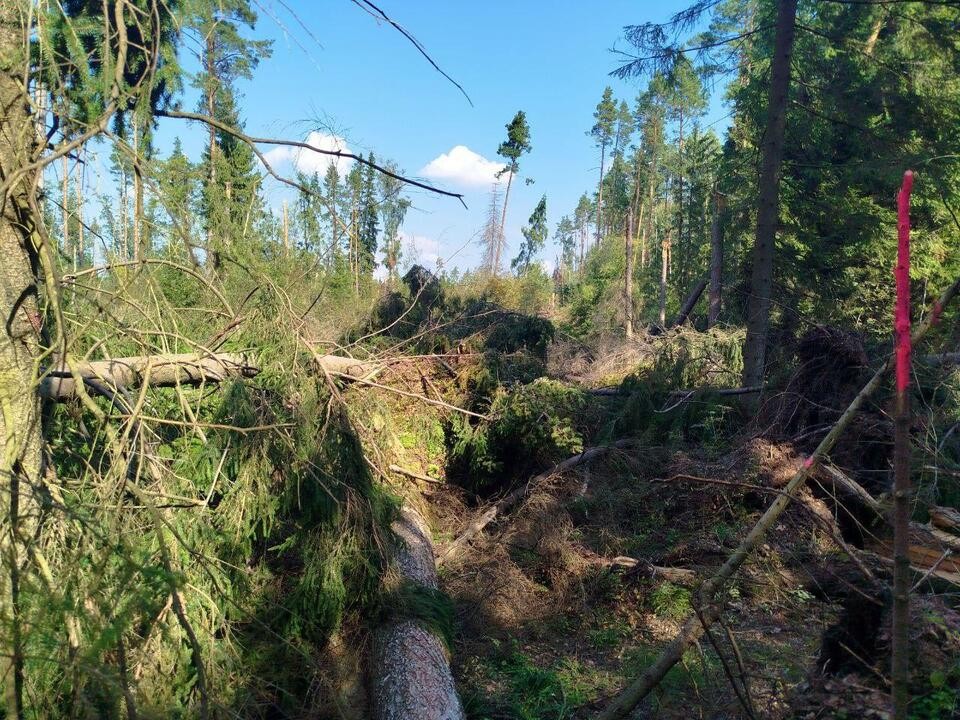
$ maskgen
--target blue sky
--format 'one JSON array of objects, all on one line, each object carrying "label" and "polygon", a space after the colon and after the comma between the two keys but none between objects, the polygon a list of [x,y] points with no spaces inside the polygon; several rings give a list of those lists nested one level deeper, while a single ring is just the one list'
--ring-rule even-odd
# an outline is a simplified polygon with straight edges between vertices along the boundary
[{"label": "blue sky", "polygon": [[[560,217],[571,211],[581,193],[596,186],[599,156],[586,132],[592,124],[592,113],[606,84],[632,105],[641,83],[620,81],[607,75],[618,63],[610,49],[621,44],[623,25],[664,20],[686,4],[672,0],[655,3],[622,0],[533,2],[494,0],[488,2],[384,0],[377,4],[415,36],[444,70],[461,83],[473,101],[472,107],[454,86],[437,73],[401,35],[348,0],[257,0],[260,22],[254,36],[274,39],[273,57],[262,61],[253,80],[239,84],[246,129],[252,134],[303,140],[312,130],[339,137],[348,149],[393,159],[405,172],[466,195],[467,211],[457,201],[416,191],[403,230],[407,239],[406,262],[417,259],[431,267],[439,255],[447,267],[475,266],[479,256],[476,236],[482,224],[490,185],[486,182],[507,122],[520,109],[528,113],[533,149],[521,162],[521,178],[534,178],[535,185],[513,182],[507,222],[508,259],[516,253],[521,228],[541,195],[546,193],[551,231]],[[175,134],[181,137],[188,153],[197,160],[203,143],[201,128],[165,120],[158,139],[162,153]],[[290,173],[297,162],[308,168],[325,167],[325,161],[279,149],[270,154],[279,170]],[[705,121],[722,127],[724,111],[715,101]],[[289,191],[268,186],[268,201],[277,208]],[[444,162],[429,163],[463,145],[481,158],[459,150]],[[542,258],[552,261],[555,251],[549,245]],[[186,96],[183,105],[191,110],[196,99]]]}]

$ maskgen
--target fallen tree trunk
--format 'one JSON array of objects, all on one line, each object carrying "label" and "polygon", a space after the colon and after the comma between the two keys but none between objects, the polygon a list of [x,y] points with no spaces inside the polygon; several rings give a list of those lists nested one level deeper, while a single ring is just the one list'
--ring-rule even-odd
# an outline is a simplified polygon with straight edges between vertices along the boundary
[{"label": "fallen tree trunk", "polygon": [[[699,616],[694,615],[687,620],[674,640],[669,643],[655,662],[624,690],[597,716],[598,720],[612,720],[626,717],[683,657],[684,652],[698,640],[706,628],[720,616],[724,603],[723,593],[728,582],[763,539],[765,535],[805,483],[812,470],[833,447],[868,397],[879,387],[884,376],[892,364],[892,357],[888,357],[853,400],[830,431],[765,512],[720,569],[700,587],[697,601],[703,604]],[[935,302],[934,309],[913,333],[912,342],[917,343],[940,318],[943,310],[954,298],[960,289],[960,277]]]},{"label": "fallen tree trunk", "polygon": [[60,362],[41,379],[40,393],[45,399],[63,402],[76,397],[76,377],[86,381],[94,381],[115,388],[134,388],[146,383],[153,387],[165,387],[219,382],[232,377],[253,377],[259,373],[259,369],[248,362],[244,356],[237,354],[222,353],[213,355],[191,354],[153,355],[115,358],[111,360],[74,363],[73,373],[66,363]]},{"label": "fallen tree trunk", "polygon": [[935,367],[947,366],[960,364],[960,353],[956,352],[948,352],[948,353],[920,355],[917,359],[920,364]]},{"label": "fallen tree trunk", "polygon": [[[465,716],[450,669],[446,648],[439,637],[416,620],[400,616],[386,619],[373,633],[371,656],[371,687],[372,719],[383,720],[463,720]],[[426,524],[421,516],[409,507],[405,507],[391,527],[395,536],[393,547],[393,565],[401,583],[411,584],[428,592],[436,592],[438,588],[433,549]]]},{"label": "fallen tree trunk", "polygon": [[847,496],[855,499],[861,505],[867,508],[878,516],[883,516],[883,509],[880,502],[873,497],[865,488],[834,466],[825,463],[818,466],[823,474],[827,476],[834,487]]},{"label": "fallen tree trunk", "polygon": [[499,516],[513,507],[528,495],[532,487],[557,473],[577,466],[602,456],[613,450],[635,445],[636,441],[631,439],[618,441],[609,445],[590,448],[555,465],[548,470],[534,477],[528,482],[505,496],[485,511],[454,540],[450,543],[437,559],[437,566],[443,565],[459,555],[472,539]]},{"label": "fallen tree trunk", "polygon": [[940,529],[956,533],[960,530],[960,510],[948,507],[934,506],[929,509],[930,522],[933,526]]},{"label": "fallen tree trunk", "polygon": [[670,327],[674,328],[682,326],[686,321],[696,305],[700,297],[709,283],[707,279],[702,279],[695,287],[682,306],[678,315]]},{"label": "fallen tree trunk", "polygon": [[[692,398],[697,395],[708,394],[726,397],[730,397],[758,393],[763,390],[763,386],[755,386],[751,387],[729,388],[700,387],[702,388],[682,389],[674,390],[670,392],[670,396],[681,396],[686,395]],[[625,392],[619,387],[592,388],[586,391],[589,394],[597,396],[629,396],[630,392]]]}]

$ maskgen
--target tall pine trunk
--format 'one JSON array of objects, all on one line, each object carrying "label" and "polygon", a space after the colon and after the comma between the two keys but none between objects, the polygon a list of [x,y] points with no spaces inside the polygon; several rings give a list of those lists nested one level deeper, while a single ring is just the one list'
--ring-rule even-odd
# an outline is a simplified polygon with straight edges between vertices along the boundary
[{"label": "tall pine trunk", "polygon": [[766,123],[759,180],[758,213],[747,321],[747,332],[743,356],[744,364],[742,385],[746,387],[763,385],[766,349],[769,327],[776,233],[779,213],[779,188],[783,151],[786,113],[790,81],[790,66],[794,40],[797,0],[779,0],[778,5],[774,52],[772,63]]},{"label": "tall pine trunk", "polygon": [[633,210],[628,208],[628,214],[625,238],[625,275],[624,298],[625,322],[625,333],[627,338],[633,338],[633,270],[634,260],[633,256],[634,252],[633,245]]},{"label": "tall pine trunk", "polygon": [[135,120],[133,124],[133,183],[134,197],[133,220],[133,234],[134,260],[141,261],[146,259],[147,251],[143,228],[143,216],[144,212],[143,201],[143,182],[142,169],[140,161],[140,140],[139,123]]},{"label": "tall pine trunk", "polygon": [[667,287],[669,269],[670,247],[671,236],[668,228],[664,235],[661,245],[661,268],[659,288],[659,324],[662,328],[666,326],[666,309]]},{"label": "tall pine trunk", "polygon": [[601,147],[600,177],[598,185],[598,197],[596,215],[596,245],[599,245],[602,235],[602,216],[603,194],[603,181],[605,165],[605,143]]},{"label": "tall pine trunk", "polygon": [[721,221],[721,197],[715,182],[713,190],[713,210],[711,222],[711,234],[710,239],[711,249],[709,299],[707,322],[707,329],[714,327],[718,320],[722,301],[723,244]]},{"label": "tall pine trunk", "polygon": [[500,267],[501,254],[505,240],[505,223],[510,192],[514,171],[512,168],[508,174],[508,182],[504,197],[501,218],[499,235],[495,240],[495,248],[491,273],[494,277],[498,274]]},{"label": "tall pine trunk", "polygon": [[[23,661],[20,572],[28,561],[23,542],[34,534],[28,524],[36,520],[37,508],[31,489],[41,484],[41,416],[35,369],[39,363],[41,318],[38,300],[37,254],[34,242],[35,218],[30,198],[36,187],[36,175],[31,173],[14,181],[0,200],[0,309],[3,321],[0,333],[0,429],[0,482],[4,486],[0,496],[0,554],[3,558],[0,589],[0,680],[4,684],[7,718],[23,717]],[[38,139],[22,74],[28,57],[25,2],[0,1],[0,107],[4,118],[0,132],[0,177],[12,179],[16,173],[37,158]]]}]

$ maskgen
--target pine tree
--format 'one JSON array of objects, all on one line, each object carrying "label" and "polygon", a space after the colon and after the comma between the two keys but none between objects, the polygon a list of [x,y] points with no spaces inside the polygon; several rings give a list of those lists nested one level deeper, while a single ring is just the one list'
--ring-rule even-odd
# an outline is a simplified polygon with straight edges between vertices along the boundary
[{"label": "pine tree", "polygon": [[587,239],[589,236],[589,230],[590,220],[593,215],[594,207],[588,196],[584,193],[579,200],[574,213],[574,223],[576,227],[579,243],[578,271],[582,273],[584,265]]},{"label": "pine tree", "polygon": [[603,234],[603,220],[602,216],[603,202],[603,182],[605,171],[605,165],[606,153],[614,139],[615,127],[618,115],[618,107],[613,98],[612,87],[606,87],[594,113],[595,123],[588,134],[593,137],[596,145],[600,150],[600,170],[596,208],[596,243],[599,244]]},{"label": "pine tree", "polygon": [[339,172],[335,163],[331,162],[324,175],[322,192],[324,200],[325,216],[329,231],[329,240],[326,258],[328,269],[332,269],[337,266],[342,255],[342,238],[344,222],[344,217],[349,216],[344,211],[343,204],[345,195],[342,191]]},{"label": "pine tree", "polygon": [[529,153],[532,148],[530,141],[530,131],[524,111],[518,111],[510,123],[506,124],[507,134],[507,140],[501,143],[496,153],[507,161],[506,167],[497,175],[499,179],[505,172],[509,178],[503,200],[500,227],[500,240],[497,245],[492,267],[492,271],[495,276],[499,272],[501,247],[505,242],[505,227],[510,190],[513,178],[519,171],[519,161],[523,154]]}]

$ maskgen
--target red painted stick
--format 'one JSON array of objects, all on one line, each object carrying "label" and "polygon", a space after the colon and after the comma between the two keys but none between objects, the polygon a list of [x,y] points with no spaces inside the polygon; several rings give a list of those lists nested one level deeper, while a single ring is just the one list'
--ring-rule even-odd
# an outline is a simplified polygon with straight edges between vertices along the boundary
[{"label": "red painted stick", "polygon": [[908,170],[904,175],[902,186],[898,195],[898,254],[895,272],[896,286],[895,330],[896,340],[896,385],[898,393],[905,391],[909,383],[911,347],[910,322],[910,222],[909,215],[911,194],[913,182],[913,172]]},{"label": "red painted stick", "polygon": [[911,353],[910,290],[910,198],[914,174],[908,170],[904,175],[901,189],[898,196],[898,257],[895,271],[896,299],[894,324],[896,347],[896,387],[894,451],[894,503],[893,514],[894,536],[894,562],[891,664],[892,694],[894,720],[907,720],[909,715],[909,592],[911,580],[909,556],[910,482],[910,398],[908,393]]}]

